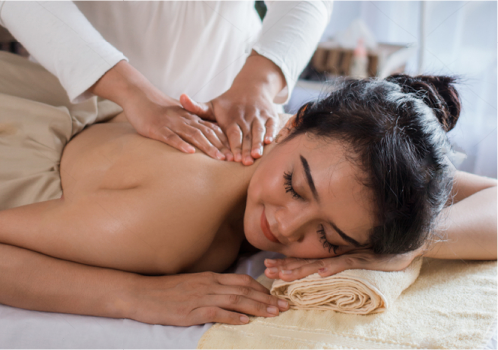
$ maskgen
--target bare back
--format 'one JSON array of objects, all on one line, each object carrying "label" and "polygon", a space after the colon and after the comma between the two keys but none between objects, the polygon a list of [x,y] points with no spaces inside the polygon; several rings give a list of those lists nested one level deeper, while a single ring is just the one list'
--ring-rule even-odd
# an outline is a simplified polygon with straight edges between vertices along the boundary
[{"label": "bare back", "polygon": [[[238,163],[215,160],[198,150],[193,154],[185,154],[165,144],[140,136],[120,115],[109,122],[90,126],[70,141],[64,149],[60,167],[63,195],[61,199],[33,204],[8,210],[3,220],[8,223],[8,214],[12,218],[30,218],[26,224],[14,223],[7,237],[2,237],[4,242],[34,250],[55,257],[87,264],[147,274],[168,274],[204,271],[221,272],[232,264],[244,239],[242,221],[247,187],[255,166],[244,166]],[[241,220],[232,220],[236,215]]]}]

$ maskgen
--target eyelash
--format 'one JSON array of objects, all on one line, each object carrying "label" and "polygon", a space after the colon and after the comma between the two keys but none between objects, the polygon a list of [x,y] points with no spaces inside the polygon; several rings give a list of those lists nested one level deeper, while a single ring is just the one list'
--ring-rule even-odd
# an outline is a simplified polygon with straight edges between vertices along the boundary
[{"label": "eyelash", "polygon": [[295,199],[303,200],[303,196],[302,198],[294,189],[292,185],[292,177],[293,173],[292,172],[290,173],[284,172],[284,180],[285,180],[284,184],[286,192],[286,193],[290,192]]},{"label": "eyelash", "polygon": [[321,238],[319,239],[323,240],[323,246],[324,248],[328,248],[329,254],[331,249],[333,250],[334,254],[337,254],[337,250],[339,247],[339,246],[329,243],[326,239],[325,231],[323,227],[323,225],[321,225],[321,230],[320,228],[317,232],[321,235]]},{"label": "eyelash", "polygon": [[[304,200],[294,189],[292,185],[292,177],[293,173],[292,172],[290,173],[284,172],[284,185],[286,193],[290,192],[293,198],[300,200]],[[316,232],[320,234],[320,240],[323,240],[323,247],[327,249],[328,247],[329,254],[331,249],[334,251],[334,254],[337,254],[336,250],[340,247],[331,243],[327,241],[325,231],[323,225],[321,225],[321,228]]]}]

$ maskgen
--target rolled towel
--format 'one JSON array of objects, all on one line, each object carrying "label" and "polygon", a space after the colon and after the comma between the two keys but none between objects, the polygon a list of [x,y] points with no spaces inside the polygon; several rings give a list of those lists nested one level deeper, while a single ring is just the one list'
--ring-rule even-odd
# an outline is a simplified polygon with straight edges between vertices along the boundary
[{"label": "rolled towel", "polygon": [[271,294],[288,301],[291,309],[333,310],[338,312],[362,315],[385,312],[406,288],[410,286],[418,277],[422,263],[422,258],[417,258],[408,267],[401,271],[388,272],[359,269],[346,270],[328,277],[321,277],[317,272],[302,279],[289,282],[278,279],[274,280],[270,290]]}]

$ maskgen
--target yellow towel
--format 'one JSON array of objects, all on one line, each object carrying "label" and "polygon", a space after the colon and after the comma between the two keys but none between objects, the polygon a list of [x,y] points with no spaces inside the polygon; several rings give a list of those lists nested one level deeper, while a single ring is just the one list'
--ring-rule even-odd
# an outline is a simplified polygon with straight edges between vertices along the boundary
[{"label": "yellow towel", "polygon": [[[422,265],[419,276],[413,284],[402,293],[386,312],[366,315],[359,315],[320,310],[304,310],[292,309],[282,313],[276,317],[250,317],[250,322],[245,325],[235,326],[223,324],[215,324],[201,338],[198,344],[199,349],[218,348],[259,348],[342,349],[346,348],[367,349],[387,349],[446,348],[473,349],[484,348],[492,335],[490,331],[496,318],[497,310],[497,261],[470,261],[423,258]],[[262,274],[257,280],[270,289],[272,281]]]},{"label": "yellow towel", "polygon": [[415,281],[419,274],[423,259],[417,259],[402,271],[389,272],[358,269],[346,270],[335,275],[323,278],[317,273],[296,281],[288,282],[278,279],[273,282],[270,293],[288,301],[291,309],[330,310],[344,313],[359,314],[383,313],[398,297],[408,287]]}]

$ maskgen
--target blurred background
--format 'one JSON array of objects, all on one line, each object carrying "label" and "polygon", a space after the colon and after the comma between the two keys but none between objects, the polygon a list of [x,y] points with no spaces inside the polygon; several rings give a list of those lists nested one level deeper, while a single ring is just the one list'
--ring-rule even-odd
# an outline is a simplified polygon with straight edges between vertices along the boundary
[{"label": "blurred background", "polygon": [[[384,77],[395,72],[404,72],[408,74],[457,75],[463,79],[457,87],[462,101],[462,112],[456,127],[448,135],[456,150],[465,153],[468,157],[456,168],[488,177],[497,177],[497,2],[478,1],[335,1],[332,16],[314,56],[303,73],[285,110],[294,114],[300,105],[317,97],[323,88],[323,82],[339,75],[348,75],[345,69],[349,64],[341,64],[341,54],[336,53],[347,48],[350,56],[357,44],[357,39],[362,35],[368,53],[369,68],[368,75]],[[349,56],[342,53],[342,61]]]},{"label": "blurred background", "polygon": [[[497,2],[483,1],[335,1],[331,19],[310,62],[301,75],[288,104],[284,106],[285,111],[293,114],[304,103],[318,98],[338,76],[376,76],[382,78],[392,73],[401,72],[413,75],[421,74],[438,75],[456,75],[461,77],[461,83],[457,86],[462,102],[462,112],[456,127],[448,134],[456,150],[465,153],[467,157],[457,168],[466,171],[490,177],[497,178]],[[25,56],[30,54],[0,26],[0,50],[6,50]],[[266,7],[263,1],[255,1],[255,7],[261,18],[266,14]]]}]

